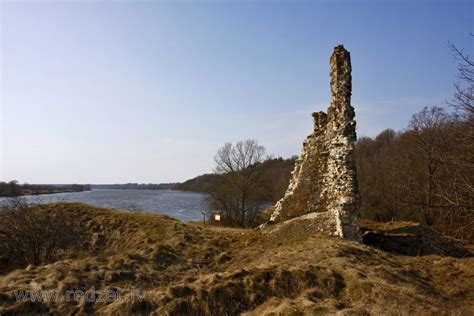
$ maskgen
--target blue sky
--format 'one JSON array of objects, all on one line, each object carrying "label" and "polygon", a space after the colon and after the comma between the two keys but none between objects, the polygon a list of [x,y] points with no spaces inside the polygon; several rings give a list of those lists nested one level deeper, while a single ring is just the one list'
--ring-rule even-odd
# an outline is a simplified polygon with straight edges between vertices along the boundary
[{"label": "blue sky", "polygon": [[353,69],[353,97],[359,136],[374,136],[385,128],[403,129],[413,113],[425,106],[440,105],[453,93],[453,83],[456,79],[456,63],[447,45],[449,41],[472,52],[474,17],[473,1],[151,1],[1,1],[1,12],[1,148],[0,179],[34,183],[101,183],[181,181],[212,170],[214,154],[224,142],[254,138],[276,156],[288,157],[299,152],[303,140],[312,130],[311,112],[325,110],[329,102],[329,57],[334,46],[342,43],[351,53]]}]

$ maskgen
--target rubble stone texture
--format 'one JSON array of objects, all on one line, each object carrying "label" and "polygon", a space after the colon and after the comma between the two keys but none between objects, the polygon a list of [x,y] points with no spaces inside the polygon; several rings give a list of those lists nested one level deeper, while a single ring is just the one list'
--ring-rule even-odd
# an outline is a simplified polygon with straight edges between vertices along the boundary
[{"label": "rubble stone texture", "polygon": [[327,212],[324,217],[330,216],[334,224],[334,231],[329,234],[352,240],[359,240],[359,220],[358,216],[359,198],[355,165],[353,158],[354,144],[356,140],[356,124],[354,120],[355,113],[351,103],[351,70],[350,53],[340,44],[335,48],[330,60],[330,82],[332,98],[327,114],[323,112],[313,113],[314,131],[305,141],[300,156],[296,162],[290,183],[285,195],[275,206],[269,223],[276,222],[313,212]]}]

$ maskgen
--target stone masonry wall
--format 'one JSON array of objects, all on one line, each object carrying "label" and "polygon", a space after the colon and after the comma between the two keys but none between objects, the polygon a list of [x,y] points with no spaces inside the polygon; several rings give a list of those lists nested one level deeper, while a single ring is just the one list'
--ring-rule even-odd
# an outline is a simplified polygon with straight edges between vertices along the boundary
[{"label": "stone masonry wall", "polygon": [[328,212],[335,224],[331,235],[353,240],[359,240],[359,224],[358,220],[359,197],[353,153],[356,136],[354,116],[354,110],[351,104],[351,70],[350,53],[340,45],[335,48],[330,60],[331,91],[332,99],[327,114],[323,112],[313,113],[314,131],[303,143],[303,148],[296,162],[290,183],[285,195],[275,206],[269,223],[275,222],[313,212]]}]

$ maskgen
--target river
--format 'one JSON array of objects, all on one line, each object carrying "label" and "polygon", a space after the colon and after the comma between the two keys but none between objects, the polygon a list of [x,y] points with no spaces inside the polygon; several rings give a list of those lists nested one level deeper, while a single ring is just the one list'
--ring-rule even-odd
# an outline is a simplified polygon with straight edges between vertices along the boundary
[{"label": "river", "polygon": [[166,190],[131,190],[109,189],[97,189],[91,191],[49,194],[23,197],[28,201],[36,203],[65,202],[79,202],[102,207],[133,211],[145,211],[158,213],[170,216],[185,222],[190,221],[198,221],[203,219],[202,212],[207,210],[206,195],[198,193]]}]

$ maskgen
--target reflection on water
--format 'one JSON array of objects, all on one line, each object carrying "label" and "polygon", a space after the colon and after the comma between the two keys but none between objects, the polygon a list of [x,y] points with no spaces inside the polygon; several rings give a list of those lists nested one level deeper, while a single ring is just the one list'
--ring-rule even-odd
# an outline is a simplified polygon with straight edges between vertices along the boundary
[{"label": "reflection on water", "polygon": [[202,220],[202,211],[207,210],[207,205],[205,201],[206,195],[198,193],[184,192],[164,190],[122,190],[116,189],[112,190],[104,189],[82,192],[50,194],[24,197],[29,201],[42,203],[46,203],[62,201],[67,202],[80,202],[107,208],[136,211],[145,211],[154,212],[171,216],[185,222],[191,220],[195,221]]}]

